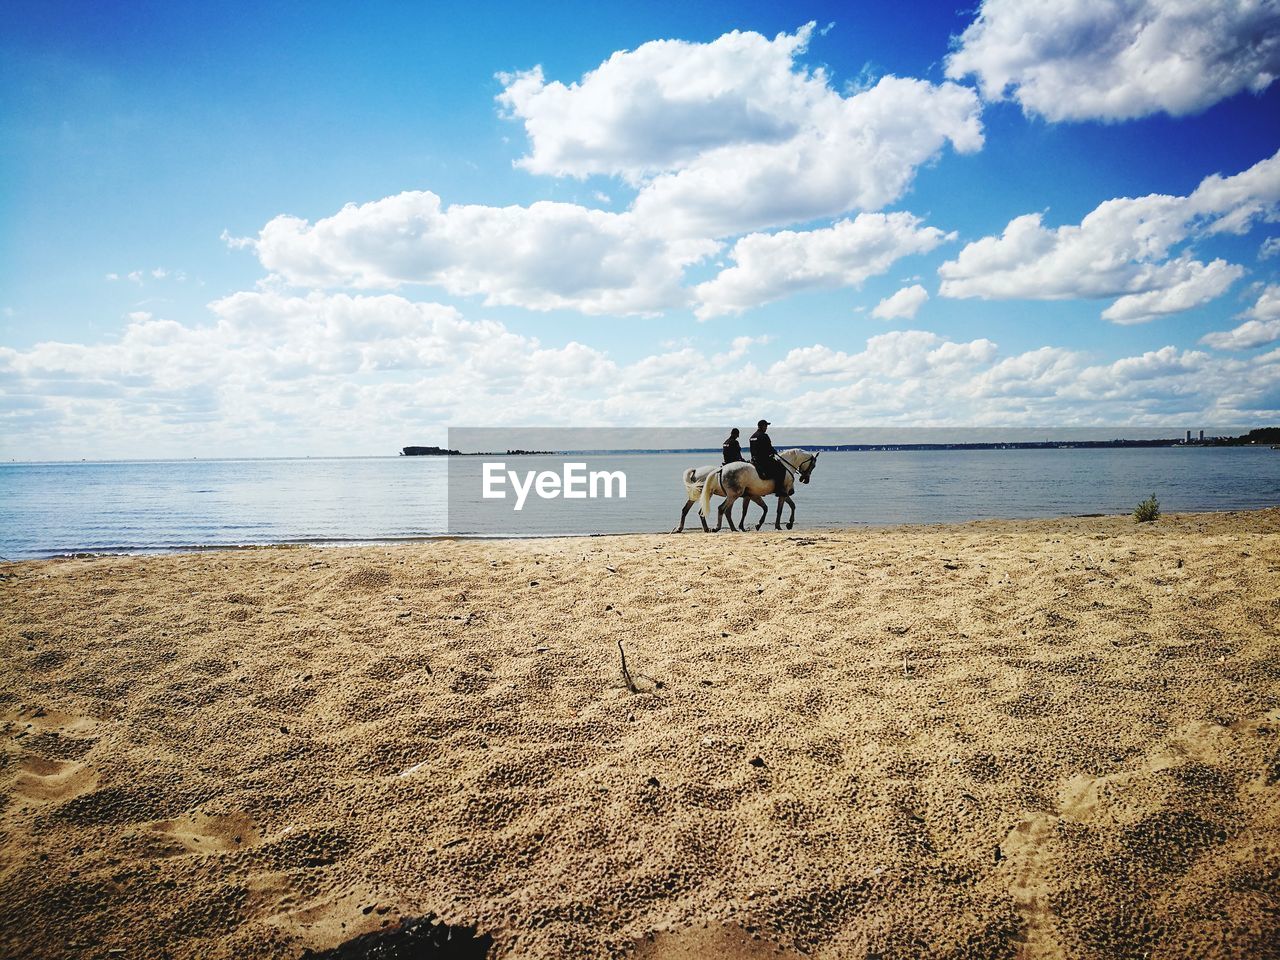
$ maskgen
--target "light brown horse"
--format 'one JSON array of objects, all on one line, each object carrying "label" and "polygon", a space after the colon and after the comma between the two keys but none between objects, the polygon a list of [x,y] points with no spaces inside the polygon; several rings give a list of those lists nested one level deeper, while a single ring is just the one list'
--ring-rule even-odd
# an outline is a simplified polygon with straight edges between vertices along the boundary
[{"label": "light brown horse", "polygon": [[790,504],[790,515],[785,527],[792,529],[795,517],[795,504],[791,496],[794,491],[794,476],[807,485],[817,462],[819,453],[811,453],[799,448],[791,448],[777,454],[790,467],[784,474],[781,491],[777,490],[775,481],[761,478],[754,466],[748,462],[728,463],[708,474],[702,486],[699,511],[705,528],[712,497],[717,495],[725,498],[718,508],[718,520],[714,531],[719,531],[727,517],[730,530],[737,531],[730,511],[737,499],[744,499],[742,527],[745,531],[748,506],[751,502],[760,505],[763,512],[755,529],[759,530],[767,518],[768,508],[763,498],[776,493],[779,499],[775,522],[775,529],[781,529],[781,517],[784,504]]}]

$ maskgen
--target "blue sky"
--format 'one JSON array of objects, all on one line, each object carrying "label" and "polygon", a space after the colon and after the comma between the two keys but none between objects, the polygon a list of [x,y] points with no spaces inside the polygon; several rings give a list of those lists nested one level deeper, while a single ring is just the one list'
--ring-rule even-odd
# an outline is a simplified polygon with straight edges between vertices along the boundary
[{"label": "blue sky", "polygon": [[386,453],[405,443],[442,440],[446,426],[532,422],[717,424],[766,416],[781,424],[1258,425],[1280,419],[1279,249],[1280,159],[1280,6],[1210,2],[1191,12],[1148,0],[1028,5],[989,0],[978,9],[860,4],[650,4],[601,14],[597,4],[374,5],[8,4],[0,52],[0,452],[15,458],[77,456],[89,434],[107,456]]}]

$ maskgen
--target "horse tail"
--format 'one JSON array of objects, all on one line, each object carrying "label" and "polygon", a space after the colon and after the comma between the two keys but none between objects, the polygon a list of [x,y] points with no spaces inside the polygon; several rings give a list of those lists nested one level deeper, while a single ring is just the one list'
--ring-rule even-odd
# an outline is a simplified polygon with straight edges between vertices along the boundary
[{"label": "horse tail", "polygon": [[697,468],[690,468],[684,472],[684,481],[686,485],[692,484],[696,478]]},{"label": "horse tail", "polygon": [[722,468],[708,474],[703,484],[700,500],[699,513],[705,518],[709,515],[712,493],[712,483],[713,479],[719,477],[722,471]]}]

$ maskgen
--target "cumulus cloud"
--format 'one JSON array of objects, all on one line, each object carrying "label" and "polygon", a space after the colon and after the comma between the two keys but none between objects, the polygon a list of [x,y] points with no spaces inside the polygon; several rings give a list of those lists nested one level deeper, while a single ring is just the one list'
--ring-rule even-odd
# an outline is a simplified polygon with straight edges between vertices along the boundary
[{"label": "cumulus cloud", "polygon": [[852,220],[842,220],[831,227],[802,232],[782,231],[772,234],[755,233],[739,239],[729,254],[735,264],[695,288],[698,316],[704,318],[741,311],[803,291],[859,285],[869,277],[884,273],[894,262],[908,255],[930,251],[950,237],[938,228],[921,226],[920,219],[906,212],[883,214],[862,213]]},{"label": "cumulus cloud", "polygon": [[1146,322],[1158,317],[1182,312],[1206,304],[1221,295],[1245,273],[1243,267],[1218,259],[1206,264],[1187,258],[1171,262],[1161,282],[1166,285],[1145,292],[1122,296],[1102,312],[1102,318],[1124,325]]},{"label": "cumulus cloud", "polygon": [[981,398],[1016,397],[1024,399],[1036,399],[1051,398],[1072,383],[1086,366],[1084,355],[1080,352],[1062,348],[1046,346],[1000,360],[974,378],[968,388],[972,396]]},{"label": "cumulus cloud", "polygon": [[959,255],[939,268],[941,296],[954,298],[1027,299],[1121,298],[1103,314],[1112,321],[1132,323],[1199,305],[1223,292],[1243,271],[1221,260],[1205,265],[1186,252],[1171,258],[1172,249],[1193,236],[1227,232],[1242,233],[1258,220],[1275,220],[1280,199],[1280,152],[1232,177],[1207,176],[1189,196],[1151,195],[1135,199],[1123,198],[1103,202],[1077,225],[1047,228],[1040,213],[1027,214],[1011,220],[1000,237],[988,236],[964,246]]},{"label": "cumulus cloud", "polygon": [[872,377],[899,380],[937,374],[942,371],[957,372],[975,369],[991,361],[999,351],[996,343],[984,338],[964,343],[951,342],[931,331],[907,330],[880,334],[869,338],[864,349],[853,354],[819,345],[794,349],[769,369],[769,376],[786,380],[836,379],[857,380]]},{"label": "cumulus cloud", "polygon": [[504,89],[498,98],[507,116],[524,124],[531,150],[519,163],[531,172],[561,176],[617,175],[639,188],[633,211],[663,235],[722,237],[861,210],[877,210],[903,195],[919,166],[936,157],[949,142],[960,153],[981,148],[980,104],[972,90],[955,84],[886,77],[869,89],[844,96],[832,87],[825,72],[796,66],[814,30],[812,23],[791,34],[780,34],[772,40],[751,32],[732,32],[706,44],[659,40],[616,54],[574,84],[546,80],[540,68],[503,77]]},{"label": "cumulus cloud", "polygon": [[566,307],[590,314],[643,314],[685,304],[689,293],[682,287],[683,269],[718,249],[712,241],[669,241],[640,229],[633,215],[612,213],[565,203],[541,202],[526,206],[443,205],[437,194],[416,190],[361,205],[349,204],[336,214],[313,224],[292,216],[278,216],[265,225],[253,245],[263,266],[295,286],[393,289],[406,284],[430,284],[459,296],[480,295],[486,304],[519,306],[542,311]]},{"label": "cumulus cloud", "polygon": [[192,325],[135,314],[117,339],[99,344],[43,342],[24,350],[0,350],[0,396],[40,399],[11,423],[10,443],[54,455],[75,455],[75,436],[95,435],[95,451],[104,456],[137,456],[139,441],[151,452],[181,455],[213,447],[228,452],[325,452],[394,450],[419,435],[425,424],[562,415],[571,390],[588,395],[606,389],[617,367],[600,352],[573,341],[551,347],[493,321],[467,321],[451,306],[412,302],[395,295],[365,296],[316,293],[300,296],[262,290],[241,292],[211,303],[211,323]]},{"label": "cumulus cloud", "polygon": [[914,319],[920,308],[930,298],[923,285],[915,284],[899,290],[889,297],[882,299],[872,311],[872,316],[881,319]]},{"label": "cumulus cloud", "polygon": [[956,80],[974,74],[985,99],[999,100],[1010,90],[1025,112],[1053,121],[1098,119],[1116,122],[1161,112],[1176,116],[1198,112],[1245,89],[1259,94],[1271,84],[1280,70],[1280,5],[1273,0],[1073,0],[1029,3],[1018,0],[984,0],[977,18],[958,39],[946,67],[947,76]]},{"label": "cumulus cloud", "polygon": [[1203,337],[1201,342],[1216,349],[1227,350],[1243,350],[1266,345],[1280,341],[1280,284],[1270,284],[1263,290],[1254,306],[1240,315],[1246,321],[1231,330],[1211,332]]},{"label": "cumulus cloud", "polygon": [[[616,212],[549,200],[525,206],[446,205],[431,191],[411,191],[340,210],[315,222],[281,214],[253,237],[222,236],[232,249],[251,248],[271,274],[298,288],[390,290],[417,283],[497,305],[537,310],[570,309],[593,315],[647,315],[697,302],[684,282],[685,270],[721,249],[721,240],[764,229],[882,208],[905,193],[918,169],[950,145],[963,152],[982,146],[979,100],[971,88],[887,76],[870,88],[844,95],[832,87],[825,71],[797,64],[814,31],[811,24],[770,40],[756,33],[735,31],[708,43],[659,40],[616,54],[574,83],[547,81],[540,68],[502,76],[501,110],[524,125],[531,149],[519,164],[533,173],[557,176],[615,175],[638,189],[627,211]],[[858,282],[869,274],[856,262],[857,250],[821,261],[833,232],[844,239],[844,224],[789,243],[794,255],[818,254],[812,266],[798,265],[794,277],[747,277],[751,248],[780,242],[746,236],[737,249],[736,266],[702,288],[703,316],[736,311],[796,289]],[[609,203],[609,195],[592,188],[596,201]]]},{"label": "cumulus cloud", "polygon": [[812,22],[792,34],[780,33],[771,41],[758,33],[734,31],[706,44],[664,39],[645,43],[633,51],[619,51],[575,83],[547,82],[541,68],[499,76],[505,86],[497,99],[507,117],[523,122],[531,152],[517,164],[532,173],[579,177],[591,174],[621,175],[637,182],[645,174],[685,167],[706,150],[734,143],[782,142],[797,134],[803,118],[828,91],[824,73],[795,69],[794,58],[805,51],[814,28]]},{"label": "cumulus cloud", "polygon": [[834,93],[823,109],[814,111],[806,125],[787,141],[724,146],[707,152],[682,169],[652,178],[641,190],[632,206],[637,216],[674,235],[718,237],[838,215],[853,210],[877,210],[899,198],[910,185],[919,166],[937,157],[948,142],[959,152],[975,152],[983,144],[977,99],[970,90],[950,83],[936,86],[920,80],[886,77],[871,89],[843,98]]},{"label": "cumulus cloud", "polygon": [[865,349],[849,353],[818,346],[794,350],[767,372],[778,382],[796,383],[804,388],[785,405],[789,422],[903,423],[915,426],[1001,424],[1141,424],[1159,426],[1189,416],[1204,422],[1245,422],[1274,417],[1277,398],[1273,379],[1280,375],[1280,350],[1245,360],[1224,359],[1168,346],[1139,355],[1098,363],[1082,352],[1049,346],[1004,356],[991,341],[951,342],[924,331],[899,331],[868,339]]},{"label": "cumulus cloud", "polygon": [[193,326],[139,312],[113,340],[92,344],[46,342],[22,349],[0,347],[0,415],[6,447],[29,456],[78,456],[89,433],[100,456],[137,456],[141,436],[147,455],[189,455],[213,448],[232,454],[393,451],[406,442],[442,440],[444,426],[457,423],[593,425],[657,422],[669,413],[672,396],[703,397],[702,422],[711,424],[765,406],[786,422],[951,424],[1156,423],[1191,414],[1205,422],[1237,422],[1275,417],[1280,351],[1242,358],[1166,348],[1098,363],[1081,353],[1051,346],[1006,356],[991,340],[953,341],[923,330],[892,331],[840,349],[819,343],[793,349],[772,363],[762,363],[763,339],[743,336],[704,349],[687,342],[625,363],[597,347],[575,341],[547,343],[490,320],[468,320],[453,307],[410,301],[398,295],[306,294],[254,289],[214,301],[209,322]]}]

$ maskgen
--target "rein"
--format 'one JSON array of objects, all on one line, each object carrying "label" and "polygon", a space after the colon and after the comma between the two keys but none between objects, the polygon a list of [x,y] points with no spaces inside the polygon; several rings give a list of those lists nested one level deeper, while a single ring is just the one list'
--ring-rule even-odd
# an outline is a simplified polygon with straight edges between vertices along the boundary
[{"label": "rein", "polygon": [[778,453],[775,458],[794,476],[799,477],[804,475],[803,463],[809,465],[810,471],[816,463],[816,454],[808,454],[807,459],[802,462],[802,467],[793,467]]},{"label": "rein", "polygon": [[[791,465],[782,455],[775,452],[774,459],[783,466],[788,473],[795,478],[803,478],[804,474],[803,467],[799,468],[792,467]],[[802,465],[808,465],[810,472],[816,463],[816,454],[808,454],[807,459],[802,461]]]}]

